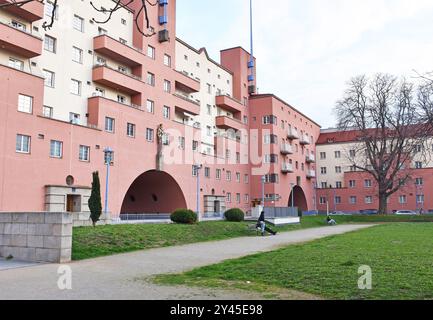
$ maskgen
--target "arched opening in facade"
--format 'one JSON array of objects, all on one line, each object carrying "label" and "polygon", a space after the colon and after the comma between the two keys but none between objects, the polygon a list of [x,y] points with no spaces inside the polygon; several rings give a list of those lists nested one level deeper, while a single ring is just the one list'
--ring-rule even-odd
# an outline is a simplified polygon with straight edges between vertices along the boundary
[{"label": "arched opening in facade", "polygon": [[124,198],[121,210],[121,215],[129,214],[130,215],[138,214],[143,215],[163,215],[170,214],[177,209],[187,208],[185,197],[179,185],[171,175],[161,171],[149,171],[139,176],[131,185]]},{"label": "arched opening in facade", "polygon": [[304,192],[302,188],[298,186],[295,186],[289,198],[289,202],[288,206],[292,208],[292,198],[293,200],[293,206],[298,208],[303,211],[303,212],[308,211],[308,205],[306,197]]}]

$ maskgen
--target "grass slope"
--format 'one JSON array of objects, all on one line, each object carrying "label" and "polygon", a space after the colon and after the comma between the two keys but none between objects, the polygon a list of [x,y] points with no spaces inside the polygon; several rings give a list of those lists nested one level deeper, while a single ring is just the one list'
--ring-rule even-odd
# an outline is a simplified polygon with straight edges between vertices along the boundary
[{"label": "grass slope", "polygon": [[[433,223],[397,223],[381,225],[357,232],[331,237],[305,244],[292,246],[272,252],[250,256],[199,269],[180,275],[165,275],[159,276],[154,280],[161,284],[218,287],[233,287],[264,292],[273,298],[273,293],[296,290],[332,299],[433,299]],[[358,290],[358,268],[362,265],[371,266],[373,274],[373,290],[365,291]]]}]

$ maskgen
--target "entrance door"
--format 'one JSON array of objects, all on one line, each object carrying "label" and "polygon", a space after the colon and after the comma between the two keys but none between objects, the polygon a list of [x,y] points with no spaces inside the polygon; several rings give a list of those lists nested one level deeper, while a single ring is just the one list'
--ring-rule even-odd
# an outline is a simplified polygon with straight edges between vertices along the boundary
[{"label": "entrance door", "polygon": [[221,213],[221,202],[217,200],[217,201],[214,202],[214,212],[218,214]]},{"label": "entrance door", "polygon": [[74,197],[71,195],[67,195],[66,211],[72,213],[74,210]]}]

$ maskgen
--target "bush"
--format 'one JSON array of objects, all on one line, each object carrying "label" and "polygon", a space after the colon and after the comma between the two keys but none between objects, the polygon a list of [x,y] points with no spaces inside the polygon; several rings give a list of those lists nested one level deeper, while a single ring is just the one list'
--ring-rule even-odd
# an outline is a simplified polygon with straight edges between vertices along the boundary
[{"label": "bush", "polygon": [[231,209],[227,211],[224,213],[226,220],[232,222],[240,222],[244,221],[245,217],[245,215],[243,211],[239,209]]},{"label": "bush", "polygon": [[171,214],[171,220],[176,223],[181,224],[193,224],[197,223],[198,217],[197,219],[197,214],[191,210],[183,209],[179,209],[177,210]]}]

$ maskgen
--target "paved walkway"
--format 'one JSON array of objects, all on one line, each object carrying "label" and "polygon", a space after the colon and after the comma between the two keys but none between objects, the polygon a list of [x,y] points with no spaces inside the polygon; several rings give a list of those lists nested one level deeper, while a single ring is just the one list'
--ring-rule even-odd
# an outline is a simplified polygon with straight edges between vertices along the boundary
[{"label": "paved walkway", "polygon": [[342,225],[340,226],[301,230],[279,234],[275,237],[240,238],[228,240],[149,250],[76,262],[69,264],[72,270],[72,290],[62,291],[58,289],[58,265],[43,265],[18,269],[0,271],[0,299],[101,299],[105,300],[118,299],[162,300],[167,299],[180,300],[209,299],[213,300],[260,299],[259,294],[240,292],[180,287],[170,287],[158,286],[141,279],[157,274],[176,273],[211,264],[260,252],[272,251],[282,246],[310,241],[333,235],[346,233],[370,227],[372,225]]},{"label": "paved walkway", "polygon": [[[2,258],[0,258],[0,271],[4,270],[13,269],[23,268],[33,266],[39,265],[35,263],[24,262],[11,260],[7,260]],[[0,287],[1,289],[1,285],[0,283]]]}]

